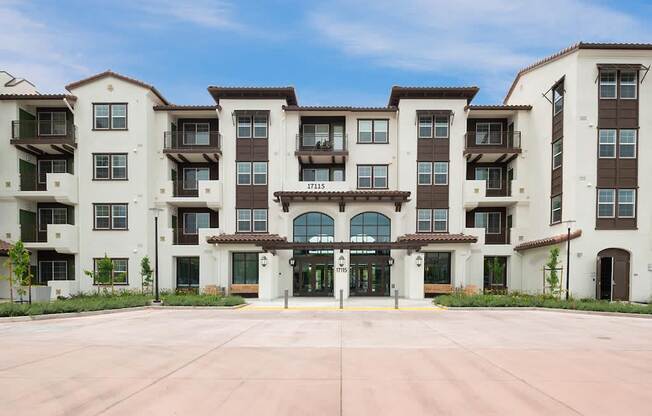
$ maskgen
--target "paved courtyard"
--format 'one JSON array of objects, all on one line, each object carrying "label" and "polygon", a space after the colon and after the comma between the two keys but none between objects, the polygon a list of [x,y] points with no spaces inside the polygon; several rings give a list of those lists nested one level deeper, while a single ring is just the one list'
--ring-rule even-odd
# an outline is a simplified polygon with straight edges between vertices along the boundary
[{"label": "paved courtyard", "polygon": [[95,316],[27,322],[0,323],[0,415],[180,415],[191,414],[250,415],[598,415],[649,414],[652,408],[652,320],[534,311],[377,310],[373,311],[266,310],[254,307],[237,310],[142,310]]}]

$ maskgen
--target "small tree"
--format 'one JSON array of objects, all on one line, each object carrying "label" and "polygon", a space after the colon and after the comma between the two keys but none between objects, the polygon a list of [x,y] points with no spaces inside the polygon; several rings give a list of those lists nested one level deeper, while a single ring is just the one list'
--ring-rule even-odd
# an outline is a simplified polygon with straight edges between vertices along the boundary
[{"label": "small tree", "polygon": [[9,281],[10,297],[11,302],[13,302],[13,286],[17,287],[16,291],[20,296],[22,302],[22,298],[27,292],[25,287],[30,286],[33,276],[31,273],[30,262],[30,253],[24,246],[23,242],[19,240],[8,250],[8,256],[9,258],[6,263],[9,269],[9,275],[2,277]]},{"label": "small tree", "polygon": [[491,281],[494,277],[499,276],[502,278],[504,277],[505,263],[501,262],[498,257],[494,257],[493,260],[487,260],[486,262],[490,275],[490,279],[489,283],[491,288],[492,281]]},{"label": "small tree", "polygon": [[144,294],[146,287],[148,292],[151,292],[152,284],[152,276],[154,271],[151,267],[149,258],[150,257],[146,256],[141,259],[141,289]]},{"label": "small tree", "polygon": [[104,257],[98,261],[97,266],[97,270],[86,270],[84,273],[88,276],[93,279],[93,283],[97,285],[98,289],[98,295],[100,292],[100,286],[110,284],[112,294],[114,294],[113,269],[113,263],[111,259],[105,253]]},{"label": "small tree", "polygon": [[546,278],[546,282],[549,286],[552,294],[555,295],[560,295],[560,282],[558,270],[559,261],[559,257],[560,251],[558,247],[554,247],[550,249],[549,257],[546,266],[549,272]]}]

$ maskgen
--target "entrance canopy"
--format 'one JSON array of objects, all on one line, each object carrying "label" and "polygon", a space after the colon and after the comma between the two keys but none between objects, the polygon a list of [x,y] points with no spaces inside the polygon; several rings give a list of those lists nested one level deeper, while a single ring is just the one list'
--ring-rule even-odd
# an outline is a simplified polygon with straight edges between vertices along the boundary
[{"label": "entrance canopy", "polygon": [[277,202],[281,203],[284,212],[288,212],[290,203],[295,202],[334,202],[339,204],[340,212],[344,212],[345,206],[347,202],[385,202],[394,203],[396,211],[400,212],[403,203],[409,201],[410,191],[389,191],[391,190],[380,191],[376,190],[372,191],[363,190],[365,191],[278,191],[273,193]]}]

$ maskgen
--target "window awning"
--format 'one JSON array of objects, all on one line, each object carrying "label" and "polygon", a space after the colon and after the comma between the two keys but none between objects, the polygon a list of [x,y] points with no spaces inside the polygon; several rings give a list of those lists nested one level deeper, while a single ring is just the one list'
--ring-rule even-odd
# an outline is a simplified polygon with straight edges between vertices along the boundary
[{"label": "window awning", "polygon": [[[561,243],[568,241],[568,235],[569,234],[565,233],[541,239],[529,241],[519,244],[513,248],[516,251],[522,251],[531,249],[535,248],[544,247]],[[578,229],[570,233],[570,240],[580,237],[582,234],[582,230]]]},{"label": "window awning", "polygon": [[[643,75],[640,79],[641,84],[642,83],[651,67],[642,64],[622,63],[598,63],[597,66],[598,70],[614,71],[618,70],[623,71],[644,71]],[[597,84],[597,77],[596,82]]]}]

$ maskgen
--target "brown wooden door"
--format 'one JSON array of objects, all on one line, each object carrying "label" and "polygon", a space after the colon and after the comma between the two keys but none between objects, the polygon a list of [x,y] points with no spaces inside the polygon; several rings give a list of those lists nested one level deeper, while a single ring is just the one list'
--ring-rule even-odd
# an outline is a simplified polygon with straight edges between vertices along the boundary
[{"label": "brown wooden door", "polygon": [[596,283],[596,297],[599,299],[608,299],[620,301],[629,301],[630,275],[630,257],[629,252],[621,249],[613,248],[609,248],[598,253],[598,259]]},{"label": "brown wooden door", "polygon": [[615,256],[613,264],[613,300],[628,301],[629,299],[629,256]]}]

